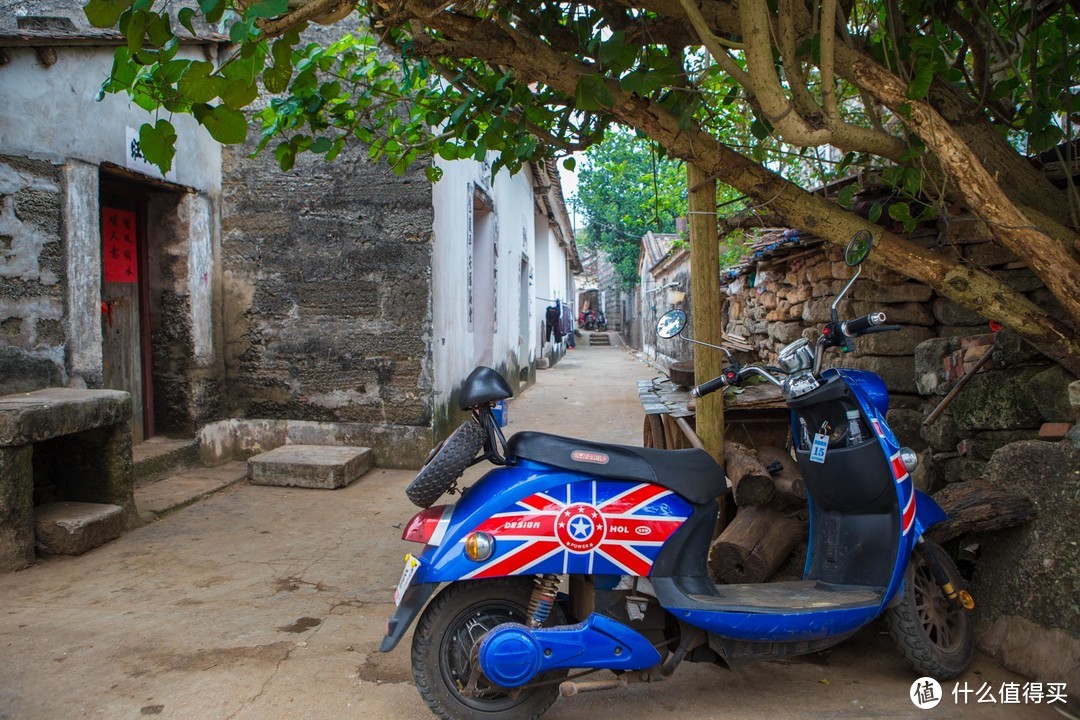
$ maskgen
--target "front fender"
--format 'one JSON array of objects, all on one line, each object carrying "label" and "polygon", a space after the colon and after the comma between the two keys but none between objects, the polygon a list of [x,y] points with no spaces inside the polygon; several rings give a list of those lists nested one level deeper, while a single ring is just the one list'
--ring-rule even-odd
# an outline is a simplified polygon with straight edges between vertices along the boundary
[{"label": "front fender", "polygon": [[916,511],[914,521],[914,534],[915,538],[921,537],[930,527],[946,520],[948,516],[945,512],[932,497],[919,490],[915,490]]}]

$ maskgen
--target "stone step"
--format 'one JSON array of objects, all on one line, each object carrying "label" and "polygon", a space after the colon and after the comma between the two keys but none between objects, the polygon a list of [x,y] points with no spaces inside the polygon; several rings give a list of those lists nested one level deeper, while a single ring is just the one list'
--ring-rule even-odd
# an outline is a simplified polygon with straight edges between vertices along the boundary
[{"label": "stone step", "polygon": [[197,438],[172,439],[158,436],[149,439],[132,447],[133,472],[136,487],[141,487],[197,467],[200,463]]},{"label": "stone step", "polygon": [[364,475],[373,466],[373,454],[370,448],[362,447],[306,445],[284,445],[268,452],[253,456],[248,461],[249,478],[252,484],[261,485],[330,489],[345,487]]},{"label": "stone step", "polygon": [[136,506],[144,520],[151,520],[188,505],[247,478],[248,471],[247,464],[242,461],[236,461],[212,468],[196,468],[136,489],[134,493]]},{"label": "stone step", "polygon": [[77,502],[57,502],[41,505],[34,509],[35,536],[38,553],[44,555],[79,555],[119,537],[124,529],[123,509],[118,505]]}]

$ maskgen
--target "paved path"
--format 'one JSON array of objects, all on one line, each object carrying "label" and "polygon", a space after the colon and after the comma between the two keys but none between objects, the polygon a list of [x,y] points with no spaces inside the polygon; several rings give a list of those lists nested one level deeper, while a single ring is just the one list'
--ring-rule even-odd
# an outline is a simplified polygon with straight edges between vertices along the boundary
[{"label": "paved path", "polygon": [[[412,473],[376,470],[351,487],[333,492],[236,485],[81,557],[50,559],[22,572],[0,576],[0,719],[107,718],[278,719],[431,718],[410,681],[408,639],[391,655],[376,653],[407,544],[400,540],[400,525],[415,512],[402,493]],[[713,718],[924,717],[906,698],[913,676],[876,625],[834,651],[806,660],[756,665],[732,672],[686,664],[669,682],[559,701],[546,717],[557,720],[674,715],[687,720]],[[534,429],[626,443],[640,442],[641,416],[634,383],[655,373],[619,349],[582,348],[539,376],[538,384],[512,403],[510,432]],[[955,706],[948,700],[930,715],[981,718],[1060,717],[1045,707]],[[965,679],[973,687],[1014,679],[981,657]]]}]

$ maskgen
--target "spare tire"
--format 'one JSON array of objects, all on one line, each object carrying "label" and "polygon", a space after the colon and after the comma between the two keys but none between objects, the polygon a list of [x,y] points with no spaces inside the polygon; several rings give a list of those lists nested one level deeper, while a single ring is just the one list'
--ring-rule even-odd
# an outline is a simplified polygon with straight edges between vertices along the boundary
[{"label": "spare tire", "polygon": [[456,481],[470,465],[477,454],[484,444],[486,433],[475,420],[469,419],[459,427],[434,450],[428,460],[418,474],[406,489],[406,494],[412,503],[422,508],[427,508],[437,501]]}]

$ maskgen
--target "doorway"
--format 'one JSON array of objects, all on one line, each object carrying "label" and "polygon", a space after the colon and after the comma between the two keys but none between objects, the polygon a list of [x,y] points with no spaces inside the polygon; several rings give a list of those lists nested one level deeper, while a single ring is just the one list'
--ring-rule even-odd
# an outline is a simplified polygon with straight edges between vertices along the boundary
[{"label": "doorway", "polygon": [[146,192],[135,183],[102,176],[100,184],[102,276],[101,290],[103,383],[105,388],[129,392],[132,399],[131,431],[135,444],[155,435],[150,322],[150,301]]}]

